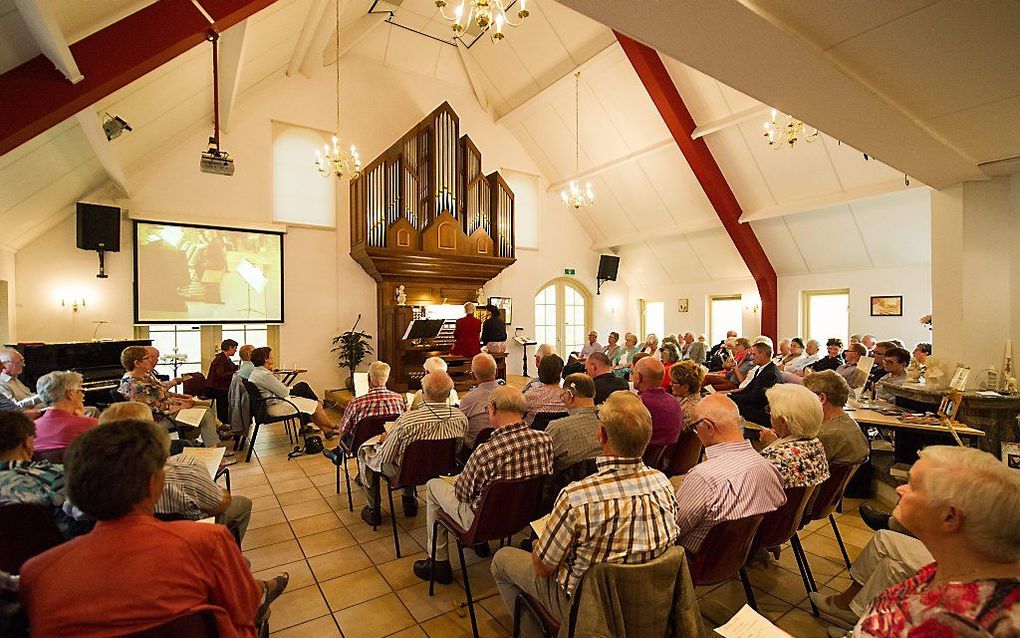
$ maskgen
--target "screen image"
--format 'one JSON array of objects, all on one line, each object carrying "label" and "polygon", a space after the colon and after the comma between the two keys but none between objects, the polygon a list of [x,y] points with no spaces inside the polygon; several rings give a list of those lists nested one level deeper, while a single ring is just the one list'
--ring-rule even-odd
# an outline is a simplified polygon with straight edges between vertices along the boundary
[{"label": "screen image", "polygon": [[283,237],[281,233],[154,222],[136,221],[134,254],[135,266],[135,323],[192,323],[283,322]]}]

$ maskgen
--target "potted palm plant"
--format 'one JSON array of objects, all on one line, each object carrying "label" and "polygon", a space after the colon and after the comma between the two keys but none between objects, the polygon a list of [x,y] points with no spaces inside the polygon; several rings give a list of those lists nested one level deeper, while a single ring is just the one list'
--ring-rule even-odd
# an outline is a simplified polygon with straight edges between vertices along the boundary
[{"label": "potted palm plant", "polygon": [[362,317],[360,313],[352,329],[332,338],[333,347],[330,351],[337,353],[339,367],[349,369],[349,376],[346,381],[346,389],[353,391],[354,387],[353,376],[357,368],[367,356],[375,352],[370,342],[372,337],[364,332],[356,331]]}]

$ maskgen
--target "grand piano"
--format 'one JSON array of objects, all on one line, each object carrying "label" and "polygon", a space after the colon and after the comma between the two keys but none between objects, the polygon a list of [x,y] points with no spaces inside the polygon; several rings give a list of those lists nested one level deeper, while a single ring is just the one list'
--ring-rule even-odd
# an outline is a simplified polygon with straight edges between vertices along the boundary
[{"label": "grand piano", "polygon": [[110,390],[116,388],[124,372],[120,362],[120,354],[127,346],[151,346],[151,339],[138,340],[56,343],[51,344],[30,342],[9,346],[20,352],[25,360],[25,367],[19,378],[30,388],[34,388],[39,377],[56,370],[71,370],[82,374],[87,405],[110,404]]}]

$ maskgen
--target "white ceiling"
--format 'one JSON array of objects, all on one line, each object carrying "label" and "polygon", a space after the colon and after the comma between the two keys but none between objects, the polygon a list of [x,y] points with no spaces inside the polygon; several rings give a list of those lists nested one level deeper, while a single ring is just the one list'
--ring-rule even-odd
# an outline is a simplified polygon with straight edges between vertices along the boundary
[{"label": "white ceiling", "polygon": [[[530,0],[531,17],[498,44],[483,36],[465,52],[471,68],[479,69],[475,79],[494,119],[514,135],[553,187],[575,176],[574,69],[581,68],[581,120],[579,169],[597,193],[596,207],[576,214],[596,248],[627,255],[627,276],[642,282],[679,282],[746,277],[748,273],[719,224],[718,219],[609,28],[551,0]],[[902,173],[828,137],[779,151],[768,150],[761,136],[762,115],[706,135],[707,142],[779,274],[819,272],[925,262],[929,259],[927,191],[904,188]],[[69,214],[75,200],[108,185],[108,174],[72,118],[0,158],[0,223],[5,230],[0,242],[18,249]],[[136,129],[107,145],[128,179],[187,130],[211,118],[211,78],[208,46],[199,46],[104,99],[92,110],[119,114]],[[432,0],[404,0],[398,4],[378,3],[376,11],[393,10],[392,22],[428,33],[431,38],[388,23],[372,30],[345,55],[368,58],[470,90],[472,85],[447,23],[441,21]],[[315,30],[317,23],[307,24],[316,14],[332,23],[332,6],[314,13],[321,0],[280,0],[248,20],[238,106],[258,97],[251,89],[270,80],[283,91],[289,81],[282,76],[305,29]],[[765,108],[760,102],[676,60],[662,57],[697,124],[702,127],[751,108]],[[149,2],[49,0],[71,41],[98,29]],[[37,50],[10,0],[0,0],[0,69]],[[371,0],[351,0],[342,5],[345,34],[353,32],[372,4]],[[916,238],[906,249],[887,239],[894,233],[874,231],[878,225]],[[847,40],[840,26],[828,25],[833,42]],[[882,23],[885,9],[875,8],[873,21]],[[321,55],[331,59],[331,45]]]}]

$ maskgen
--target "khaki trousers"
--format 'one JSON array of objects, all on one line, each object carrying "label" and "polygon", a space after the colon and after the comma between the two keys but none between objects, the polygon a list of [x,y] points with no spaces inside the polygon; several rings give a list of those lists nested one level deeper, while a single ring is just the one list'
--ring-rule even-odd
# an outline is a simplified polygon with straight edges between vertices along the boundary
[{"label": "khaki trousers", "polygon": [[[470,504],[459,501],[455,493],[453,484],[441,478],[430,479],[426,486],[425,498],[426,504],[426,521],[427,541],[426,552],[431,553],[433,527],[439,510],[443,510],[460,525],[465,529],[470,527],[474,519],[474,513]],[[436,542],[436,561],[449,561],[448,538],[448,531],[441,526],[437,529]]]},{"label": "khaki trousers", "polygon": [[869,608],[873,600],[886,589],[911,577],[922,567],[934,560],[932,555],[920,541],[914,537],[887,530],[879,530],[851,566],[850,576],[863,587],[851,602],[850,608],[859,618]]},{"label": "khaki trousers", "polygon": [[[491,563],[491,571],[500,594],[510,614],[512,615],[517,595],[523,592],[537,599],[552,616],[561,620],[570,612],[570,601],[566,594],[556,581],[556,574],[552,575],[548,578],[541,578],[534,571],[531,554],[515,547],[503,547],[496,552]],[[521,614],[521,636],[528,638],[537,637],[542,635],[538,622],[525,607]]]}]

